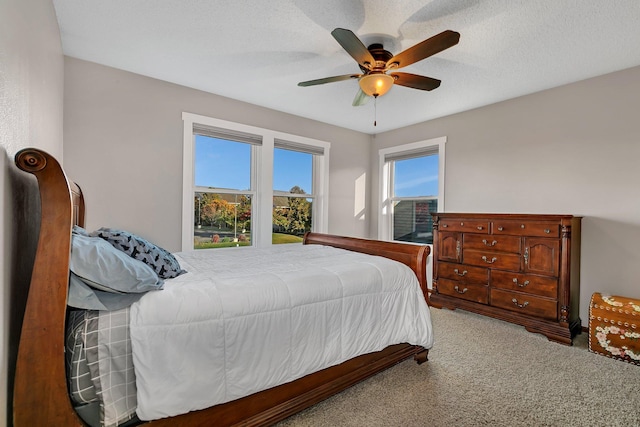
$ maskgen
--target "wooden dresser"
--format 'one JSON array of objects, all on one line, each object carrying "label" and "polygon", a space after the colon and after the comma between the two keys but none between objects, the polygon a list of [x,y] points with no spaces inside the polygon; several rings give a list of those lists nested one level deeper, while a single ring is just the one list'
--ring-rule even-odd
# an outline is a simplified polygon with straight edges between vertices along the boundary
[{"label": "wooden dresser", "polygon": [[529,331],[544,334],[551,340],[571,345],[573,336],[582,329],[579,314],[580,230],[581,218],[568,215],[498,214],[433,213],[433,287],[429,302],[434,307],[459,308],[522,325]]}]

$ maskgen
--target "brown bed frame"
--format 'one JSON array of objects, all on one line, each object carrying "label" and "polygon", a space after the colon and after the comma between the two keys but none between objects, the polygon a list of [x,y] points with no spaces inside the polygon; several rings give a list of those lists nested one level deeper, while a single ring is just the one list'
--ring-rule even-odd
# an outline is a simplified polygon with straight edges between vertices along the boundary
[{"label": "brown bed frame", "polygon": [[[41,222],[36,254],[22,327],[16,366],[13,400],[13,420],[15,426],[80,426],[84,425],[72,407],[67,388],[64,349],[65,321],[72,225],[84,226],[85,210],[83,195],[79,187],[68,179],[57,160],[42,150],[29,148],[16,153],[15,162],[19,168],[36,176],[41,199]],[[410,357],[421,363],[427,360],[428,349],[408,344],[396,344],[378,352],[363,355],[288,383],[234,401],[178,416],[144,423],[149,426],[255,426],[270,425],[304,409]],[[313,233],[306,233],[303,244],[323,244],[394,259],[407,265],[416,273],[426,299],[426,262],[430,247],[377,241]]]}]

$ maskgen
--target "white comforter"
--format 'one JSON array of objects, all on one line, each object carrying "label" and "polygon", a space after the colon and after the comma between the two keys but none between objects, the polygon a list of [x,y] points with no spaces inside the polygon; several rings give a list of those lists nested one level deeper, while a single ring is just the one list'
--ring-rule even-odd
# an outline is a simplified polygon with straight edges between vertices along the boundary
[{"label": "white comforter", "polygon": [[138,416],[144,420],[162,418],[223,403],[287,382],[362,354],[378,351],[389,345],[406,342],[431,349],[433,340],[429,310],[413,272],[402,264],[386,259],[319,245],[279,245],[268,248],[233,248],[176,253],[181,265],[188,273],[166,281],[164,290],[149,293],[131,307],[131,339],[137,386]]}]

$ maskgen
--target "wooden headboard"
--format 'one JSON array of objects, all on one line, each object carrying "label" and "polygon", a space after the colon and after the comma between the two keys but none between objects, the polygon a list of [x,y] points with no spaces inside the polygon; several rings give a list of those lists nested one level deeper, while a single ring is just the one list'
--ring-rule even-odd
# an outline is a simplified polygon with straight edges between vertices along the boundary
[{"label": "wooden headboard", "polygon": [[[16,164],[19,168],[36,176],[40,190],[41,204],[41,215],[40,234],[22,327],[15,375],[13,417],[15,426],[27,425],[27,420],[32,425],[80,426],[84,425],[75,413],[68,398],[67,383],[64,358],[64,345],[66,308],[69,274],[69,263],[71,244],[71,232],[73,224],[84,225],[85,216],[83,195],[79,187],[67,179],[61,167],[55,158],[43,151],[29,148],[16,153]],[[37,378],[37,383],[32,382]]]}]

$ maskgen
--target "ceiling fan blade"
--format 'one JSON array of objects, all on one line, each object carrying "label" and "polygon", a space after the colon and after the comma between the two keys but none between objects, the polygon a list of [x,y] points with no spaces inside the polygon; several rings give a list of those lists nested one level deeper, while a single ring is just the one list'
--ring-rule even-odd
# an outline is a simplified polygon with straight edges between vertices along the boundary
[{"label": "ceiling fan blade", "polygon": [[361,106],[367,103],[369,99],[369,96],[364,93],[360,88],[353,101],[352,106]]},{"label": "ceiling fan blade", "polygon": [[356,35],[350,30],[340,28],[336,28],[331,33],[336,40],[358,63],[360,65],[369,70],[375,65],[375,59],[366,47]]},{"label": "ceiling fan blade", "polygon": [[323,84],[327,83],[340,81],[359,78],[362,75],[358,74],[349,74],[347,75],[343,75],[324,78],[307,81],[299,82],[298,85],[303,87]]},{"label": "ceiling fan blade", "polygon": [[400,85],[416,89],[424,90],[429,91],[435,89],[440,86],[441,82],[440,80],[432,78],[408,73],[399,72],[389,74],[395,78],[394,84]]},{"label": "ceiling fan blade", "polygon": [[460,34],[454,31],[448,30],[423,41],[413,46],[394,56],[387,61],[387,68],[399,68],[404,67],[419,61],[442,51],[457,44],[459,42]]}]

